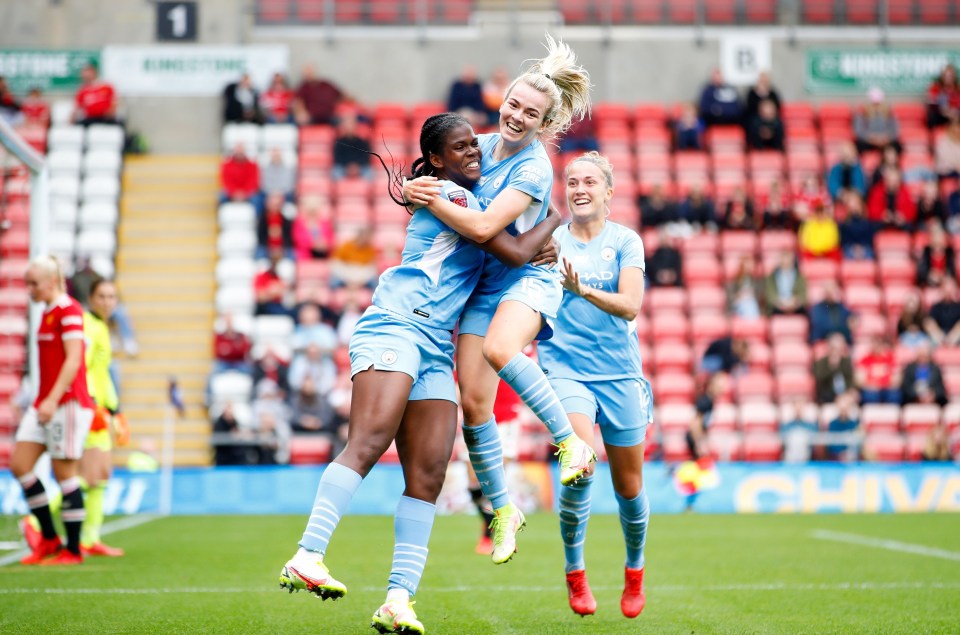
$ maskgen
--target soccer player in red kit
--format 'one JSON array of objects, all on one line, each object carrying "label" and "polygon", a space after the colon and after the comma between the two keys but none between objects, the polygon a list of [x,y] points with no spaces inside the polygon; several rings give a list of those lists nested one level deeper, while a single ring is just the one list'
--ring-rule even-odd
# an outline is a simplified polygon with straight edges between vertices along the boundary
[{"label": "soccer player in red kit", "polygon": [[[83,310],[79,303],[67,295],[59,263],[53,257],[45,256],[32,260],[26,274],[26,285],[32,301],[47,304],[36,335],[39,366],[39,388],[35,402],[25,413],[18,427],[11,462],[11,470],[22,486],[27,504],[39,523],[43,538],[21,562],[25,564],[80,564],[83,560],[80,550],[80,534],[85,512],[78,473],[85,440],[94,415],[94,404],[88,392],[84,356]],[[63,493],[61,512],[67,540],[65,549],[56,533],[44,486],[32,471],[44,450],[50,454],[54,474]]]}]

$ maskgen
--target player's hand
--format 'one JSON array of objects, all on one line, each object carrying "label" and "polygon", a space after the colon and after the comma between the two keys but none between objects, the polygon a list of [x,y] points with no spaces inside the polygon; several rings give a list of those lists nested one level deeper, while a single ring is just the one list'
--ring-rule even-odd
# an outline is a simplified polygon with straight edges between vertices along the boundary
[{"label": "player's hand", "polygon": [[583,286],[580,281],[578,273],[573,268],[571,263],[564,257],[562,260],[562,269],[564,276],[562,283],[563,288],[579,296],[583,296],[585,291]]},{"label": "player's hand", "polygon": [[51,421],[57,409],[58,403],[48,398],[42,401],[37,407],[37,417],[40,424],[45,425]]},{"label": "player's hand", "polygon": [[119,447],[126,447],[130,441],[130,433],[129,424],[125,415],[121,411],[114,414],[112,421],[116,444]]},{"label": "player's hand", "polygon": [[530,264],[537,266],[546,266],[549,268],[553,267],[559,260],[559,244],[555,239],[551,238],[530,261]]},{"label": "player's hand", "polygon": [[404,200],[411,204],[414,209],[426,206],[439,194],[440,190],[439,182],[436,177],[428,176],[422,176],[415,179],[404,181],[402,191]]}]

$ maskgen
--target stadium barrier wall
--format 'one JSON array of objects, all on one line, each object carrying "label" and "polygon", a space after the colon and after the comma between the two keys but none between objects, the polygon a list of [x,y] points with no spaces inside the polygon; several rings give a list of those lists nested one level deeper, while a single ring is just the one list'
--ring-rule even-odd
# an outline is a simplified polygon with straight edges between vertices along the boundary
[{"label": "stadium barrier wall", "polygon": [[[693,507],[700,513],[767,513],[960,512],[960,467],[952,464],[886,464],[785,466],[777,464],[718,464],[713,486],[700,492]],[[187,468],[174,470],[172,514],[306,514],[311,507],[322,466],[303,467],[219,468]],[[142,473],[117,470],[110,484],[105,507],[108,514],[156,513],[160,508],[160,473]],[[556,509],[556,467],[535,462],[510,466],[510,477],[515,500],[526,509]],[[399,465],[377,465],[360,488],[349,510],[353,514],[392,514],[404,485]],[[653,513],[682,513],[687,501],[677,485],[676,473],[665,464],[651,463],[645,467],[645,485]],[[474,512],[466,488],[466,473],[462,465],[453,465],[438,507],[442,513]],[[593,490],[593,513],[617,513],[607,465],[601,463]],[[0,514],[21,514],[27,512],[20,487],[9,474],[0,475]]]}]

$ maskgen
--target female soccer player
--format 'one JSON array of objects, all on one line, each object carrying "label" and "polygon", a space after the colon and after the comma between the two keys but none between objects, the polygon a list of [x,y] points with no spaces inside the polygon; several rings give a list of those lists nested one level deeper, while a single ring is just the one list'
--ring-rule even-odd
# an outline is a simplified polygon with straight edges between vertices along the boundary
[{"label": "female soccer player", "polygon": [[[594,423],[599,423],[608,458],[626,546],[625,585],[621,600],[622,614],[633,619],[643,610],[645,599],[643,588],[644,548],[649,512],[642,476],[646,427],[651,417],[652,402],[647,381],[643,377],[635,320],[641,307],[644,288],[644,252],[641,240],[633,230],[606,220],[607,204],[613,195],[614,181],[610,162],[594,151],[572,160],[566,167],[566,201],[573,220],[554,233],[561,247],[564,293],[554,337],[538,347],[539,359],[578,436],[588,441],[594,438]],[[570,607],[580,615],[594,614],[597,606],[586,579],[583,552],[590,505],[591,473],[575,483],[564,485],[560,495],[560,522]]]},{"label": "female soccer player", "polygon": [[[22,564],[44,564],[75,565],[83,562],[80,547],[80,532],[85,513],[78,471],[84,443],[93,417],[93,402],[88,392],[84,356],[83,311],[79,304],[67,295],[59,263],[53,257],[45,256],[31,262],[26,273],[26,286],[32,301],[47,304],[36,335],[39,364],[39,389],[33,405],[24,415],[17,430],[11,464],[12,473],[21,483],[28,506],[40,525],[42,538],[32,549],[32,553],[21,560]],[[68,542],[64,550],[55,529],[45,489],[33,471],[40,456],[45,450],[50,454],[54,474],[63,493],[62,516]]]},{"label": "female soccer player", "polygon": [[[347,446],[325,470],[320,481],[314,506],[297,553],[280,572],[280,586],[291,591],[304,589],[324,599],[343,597],[347,587],[331,576],[323,560],[330,538],[364,476],[395,439],[406,485],[395,515],[395,548],[386,601],[373,616],[373,626],[381,632],[424,633],[423,625],[416,618],[410,598],[416,591],[424,568],[437,498],[442,487],[456,432],[457,402],[453,374],[453,330],[480,275],[483,260],[480,251],[440,222],[426,208],[415,212],[409,224],[400,264],[382,275],[371,305],[359,322],[349,344],[353,377],[352,402]],[[480,176],[480,148],[473,130],[462,116],[448,113],[427,119],[420,135],[421,156],[413,164],[415,176],[427,174],[441,180],[441,196],[455,204],[480,208],[470,189]],[[542,231],[512,243],[515,256],[529,248],[528,259],[550,238],[550,232]]]},{"label": "female soccer player", "polygon": [[[563,292],[550,271],[533,265],[511,270],[496,259],[486,257],[483,275],[460,321],[457,348],[457,365],[464,415],[464,438],[483,491],[494,508],[492,561],[499,564],[509,561],[516,550],[516,534],[525,526],[524,514],[510,502],[503,465],[502,450],[492,410],[500,377],[506,381],[548,428],[558,449],[561,483],[575,483],[596,459],[592,447],[573,434],[570,423],[544,373],[521,351],[537,337],[548,338]],[[425,205],[438,218],[470,241],[484,243],[507,227],[511,233],[524,232],[544,220],[551,196],[553,168],[540,139],[553,138],[567,129],[574,118],[581,118],[590,110],[589,77],[568,46],[547,37],[547,55],[511,83],[500,110],[499,133],[482,135],[483,171],[474,193],[485,211],[481,213],[453,205],[436,195],[436,184],[420,178],[404,184],[404,199],[415,205]]]}]

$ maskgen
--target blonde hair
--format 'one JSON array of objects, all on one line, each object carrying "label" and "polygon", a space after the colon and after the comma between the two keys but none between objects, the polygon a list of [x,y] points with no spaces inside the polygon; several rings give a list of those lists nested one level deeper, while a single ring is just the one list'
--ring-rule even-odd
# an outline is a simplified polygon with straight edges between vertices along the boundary
[{"label": "blonde hair", "polygon": [[608,188],[614,188],[614,179],[613,166],[607,158],[596,151],[590,151],[572,159],[565,168],[564,173],[567,176],[571,167],[574,163],[581,162],[589,163],[598,167],[603,174]]},{"label": "blonde hair", "polygon": [[591,106],[590,95],[591,84],[588,71],[578,64],[575,53],[570,46],[547,35],[545,46],[547,50],[545,57],[535,61],[526,71],[512,82],[506,92],[508,97],[515,86],[521,81],[544,94],[550,99],[550,106],[544,116],[545,129],[542,135],[549,138],[559,136],[569,128],[573,121],[582,119],[589,114]]},{"label": "blonde hair", "polygon": [[29,266],[39,270],[51,277],[55,279],[59,289],[63,290],[66,288],[63,269],[58,259],[52,255],[45,255],[37,257],[30,261]]}]

